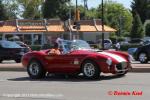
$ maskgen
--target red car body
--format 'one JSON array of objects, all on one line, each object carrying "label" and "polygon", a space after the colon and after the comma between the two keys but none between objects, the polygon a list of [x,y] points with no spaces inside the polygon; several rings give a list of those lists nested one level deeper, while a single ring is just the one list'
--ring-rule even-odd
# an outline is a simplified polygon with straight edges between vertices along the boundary
[{"label": "red car body", "polygon": [[[98,69],[98,74],[101,72],[105,73],[122,74],[126,74],[129,69],[130,67],[131,69],[130,60],[130,56],[126,53],[121,52],[117,51],[108,51],[110,50],[104,51],[99,51],[99,52],[88,50],[74,50],[69,52],[69,53],[58,55],[48,55],[48,51],[50,50],[42,50],[40,51],[33,51],[28,53],[23,56],[22,61],[23,66],[27,68],[28,73],[31,78],[41,78],[41,75],[37,76],[39,77],[35,77],[29,72],[33,70],[29,68],[31,63],[34,62],[38,62],[40,67],[44,72],[55,73],[63,73],[68,74],[81,73],[87,70],[87,72],[89,67],[90,69],[90,63],[91,61],[94,67],[94,64],[97,68],[97,69],[93,69],[95,73]],[[85,63],[86,66],[87,67],[82,69],[82,68]],[[92,78],[95,76],[91,76],[88,78]],[[92,74],[92,69],[91,72]],[[90,71],[89,72],[90,74]]]}]

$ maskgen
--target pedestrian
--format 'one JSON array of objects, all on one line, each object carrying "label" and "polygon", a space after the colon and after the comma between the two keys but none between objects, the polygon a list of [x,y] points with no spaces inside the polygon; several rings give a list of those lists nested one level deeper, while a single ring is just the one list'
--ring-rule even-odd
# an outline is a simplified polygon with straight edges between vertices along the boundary
[{"label": "pedestrian", "polygon": [[115,46],[116,46],[116,51],[120,50],[120,43],[118,41]]}]

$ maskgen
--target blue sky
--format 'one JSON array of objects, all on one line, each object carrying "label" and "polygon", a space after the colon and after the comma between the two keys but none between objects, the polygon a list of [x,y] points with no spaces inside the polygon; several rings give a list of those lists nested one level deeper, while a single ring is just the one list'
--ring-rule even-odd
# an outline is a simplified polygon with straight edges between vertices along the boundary
[{"label": "blue sky", "polygon": [[[101,0],[88,0],[88,7],[91,7],[89,8],[93,7],[97,7],[101,2]],[[113,0],[111,1],[115,1],[122,4],[127,8],[131,8],[130,7],[132,0]],[[83,0],[78,0],[79,4],[83,4]],[[77,0],[72,0],[72,1],[75,5],[75,1]],[[104,0],[104,1],[105,1],[106,0]]]}]

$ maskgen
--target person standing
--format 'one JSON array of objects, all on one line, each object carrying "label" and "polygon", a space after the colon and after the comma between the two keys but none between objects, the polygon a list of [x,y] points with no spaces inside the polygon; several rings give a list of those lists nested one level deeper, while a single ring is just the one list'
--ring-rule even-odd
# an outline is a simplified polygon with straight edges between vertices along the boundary
[{"label": "person standing", "polygon": [[117,51],[120,50],[120,43],[118,41],[116,44],[116,49]]}]

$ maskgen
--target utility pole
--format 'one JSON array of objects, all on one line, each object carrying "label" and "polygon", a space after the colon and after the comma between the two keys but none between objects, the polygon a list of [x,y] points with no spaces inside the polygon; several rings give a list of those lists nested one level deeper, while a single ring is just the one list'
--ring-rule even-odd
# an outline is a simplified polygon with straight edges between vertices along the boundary
[{"label": "utility pole", "polygon": [[[71,0],[69,2],[69,8],[70,6],[69,13],[69,27],[71,24]],[[70,39],[71,41],[72,39],[72,33],[70,28],[70,37],[69,35]]]},{"label": "utility pole", "polygon": [[102,48],[104,51],[104,7],[103,0],[101,1],[102,3]]}]

